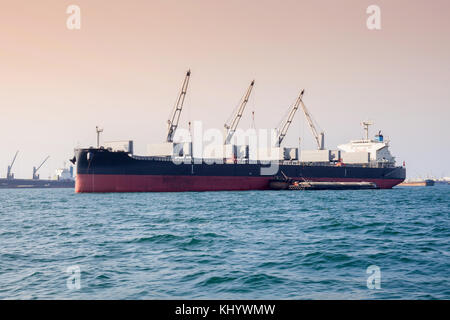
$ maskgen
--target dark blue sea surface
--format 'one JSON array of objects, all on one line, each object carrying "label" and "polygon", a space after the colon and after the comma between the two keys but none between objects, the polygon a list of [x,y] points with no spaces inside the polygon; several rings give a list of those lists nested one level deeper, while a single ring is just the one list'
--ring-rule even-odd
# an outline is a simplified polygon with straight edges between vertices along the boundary
[{"label": "dark blue sea surface", "polygon": [[[450,299],[450,186],[429,187],[399,187],[389,190],[319,191],[276,191],[173,193],[76,194],[70,189],[36,190],[0,190],[0,299],[234,299]],[[380,289],[369,289],[367,268],[373,264],[380,269]],[[79,290],[68,285],[68,268],[79,268]]]}]

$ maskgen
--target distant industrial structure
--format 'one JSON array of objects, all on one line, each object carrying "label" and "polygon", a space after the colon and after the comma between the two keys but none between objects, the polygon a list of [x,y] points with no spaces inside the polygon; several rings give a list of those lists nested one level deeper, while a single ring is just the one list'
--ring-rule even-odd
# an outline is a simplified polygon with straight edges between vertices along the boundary
[{"label": "distant industrial structure", "polygon": [[39,166],[33,168],[32,175],[32,179],[17,179],[14,174],[12,170],[17,157],[19,150],[15,154],[11,163],[7,168],[7,172],[5,180],[0,178],[0,189],[13,188],[73,188],[75,184],[75,180],[73,174],[73,166],[66,168],[57,169],[55,175],[53,179],[40,179],[38,172],[41,168],[47,161],[51,157],[48,156],[41,162]]}]

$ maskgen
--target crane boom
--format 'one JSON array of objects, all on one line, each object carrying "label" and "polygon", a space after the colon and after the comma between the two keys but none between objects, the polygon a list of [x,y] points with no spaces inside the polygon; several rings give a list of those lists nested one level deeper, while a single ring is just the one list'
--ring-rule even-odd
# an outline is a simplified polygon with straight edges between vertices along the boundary
[{"label": "crane boom", "polygon": [[316,128],[308,111],[302,100],[303,99],[300,99],[300,103],[303,111],[310,127],[313,135],[316,141],[319,150],[323,150],[324,148],[324,133],[322,132],[319,134]]},{"label": "crane boom", "polygon": [[181,91],[178,97],[173,114],[170,120],[168,120],[169,127],[168,132],[167,138],[167,142],[173,142],[173,137],[174,139],[175,132],[178,126],[179,121],[185,98],[187,91],[191,72],[192,71],[188,70],[185,77],[182,87]]},{"label": "crane boom", "polygon": [[49,158],[51,156],[47,156],[44,160],[37,168],[35,167],[33,167],[33,179],[39,179],[39,175],[37,175],[38,170],[40,169]]},{"label": "crane boom", "polygon": [[36,171],[38,171],[43,165],[50,157],[51,156],[47,156],[41,164],[37,167]]},{"label": "crane boom", "polygon": [[20,151],[16,151],[15,155],[11,163],[8,167],[7,172],[7,179],[13,178],[12,174],[11,173],[12,168],[15,162],[17,156],[19,152]]},{"label": "crane boom", "polygon": [[288,117],[282,128],[278,137],[278,146],[280,146],[287,133],[288,130],[294,118],[294,116],[300,105],[304,91],[305,90],[302,90],[291,110],[289,113]]},{"label": "crane boom", "polygon": [[248,101],[253,88],[254,84],[255,81],[253,80],[248,88],[243,100],[240,105],[236,114],[231,122],[231,124],[225,124],[224,126],[227,130],[227,135],[225,139],[224,144],[229,144],[235,132],[243,113],[246,105]]},{"label": "crane boom", "polygon": [[15,155],[11,163],[10,168],[12,169],[13,166],[15,162],[17,156],[19,152],[20,151],[16,151]]}]

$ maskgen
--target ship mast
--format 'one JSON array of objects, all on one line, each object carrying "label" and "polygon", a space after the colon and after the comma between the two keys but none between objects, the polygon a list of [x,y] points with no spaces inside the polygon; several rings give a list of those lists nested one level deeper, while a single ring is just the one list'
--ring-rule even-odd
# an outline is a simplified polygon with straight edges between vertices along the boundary
[{"label": "ship mast", "polygon": [[292,107],[290,111],[286,121],[283,126],[278,137],[278,146],[280,146],[287,133],[288,130],[294,118],[294,116],[300,105],[303,94],[304,94],[304,90],[302,90],[296,101]]},{"label": "ship mast", "polygon": [[368,141],[369,139],[369,126],[374,124],[372,123],[374,122],[368,121],[363,121],[361,124],[364,128],[366,139],[364,140]]},{"label": "ship mast", "polygon": [[173,137],[174,139],[175,132],[178,126],[179,121],[185,98],[188,87],[191,72],[192,71],[188,70],[185,77],[180,94],[179,94],[175,107],[172,117],[168,120],[169,130],[168,128],[168,133],[166,141],[169,142],[173,142]]},{"label": "ship mast", "polygon": [[225,139],[224,144],[229,144],[235,132],[243,113],[246,105],[248,101],[255,82],[254,80],[253,80],[248,88],[243,100],[240,105],[238,109],[236,114],[231,122],[232,123],[225,123],[224,126],[227,131],[227,135]]},{"label": "ship mast", "polygon": [[315,139],[319,150],[323,150],[324,148],[324,132],[320,132],[320,135],[318,132],[312,120],[312,118],[302,100],[303,99],[300,99],[300,103],[303,111],[310,127],[313,135]]},{"label": "ship mast", "polygon": [[96,126],[97,142],[97,148],[101,147],[100,146],[100,135],[103,131],[103,129],[97,126]]}]

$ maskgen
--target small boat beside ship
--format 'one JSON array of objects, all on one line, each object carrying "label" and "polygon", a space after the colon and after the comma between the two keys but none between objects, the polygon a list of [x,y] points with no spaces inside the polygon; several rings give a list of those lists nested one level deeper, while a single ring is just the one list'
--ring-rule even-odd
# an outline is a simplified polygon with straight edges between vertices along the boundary
[{"label": "small boat beside ship", "polygon": [[274,179],[269,182],[270,189],[275,190],[358,190],[373,189],[377,189],[377,185],[372,182],[326,182],[321,181],[317,182],[311,181],[301,181],[289,179],[287,180]]},{"label": "small boat beside ship", "polygon": [[400,186],[433,186],[435,185],[435,181],[432,179],[426,179],[424,180],[406,180],[403,182],[398,185]]}]

